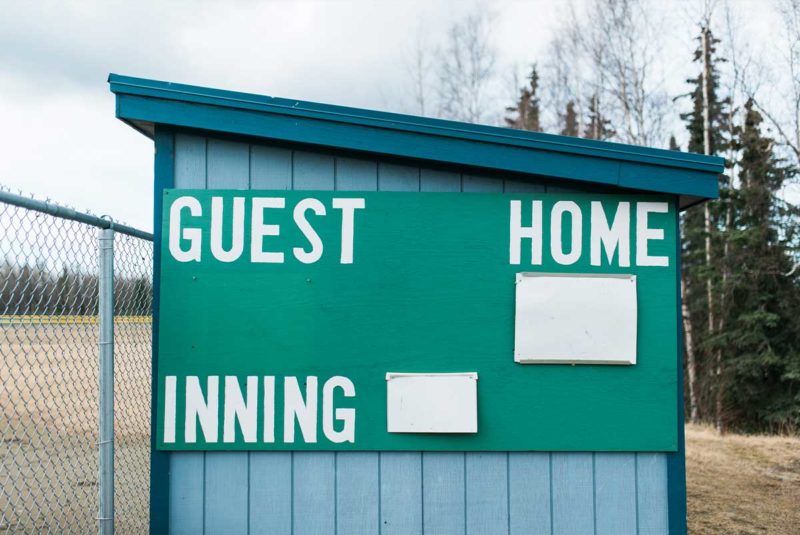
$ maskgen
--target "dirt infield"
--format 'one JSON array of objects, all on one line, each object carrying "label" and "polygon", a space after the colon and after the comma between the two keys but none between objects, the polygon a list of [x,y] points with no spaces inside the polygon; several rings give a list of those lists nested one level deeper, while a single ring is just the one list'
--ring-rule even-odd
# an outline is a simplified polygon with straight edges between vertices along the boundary
[{"label": "dirt infield", "polygon": [[[98,374],[97,324],[90,322],[61,325],[50,322],[21,325],[0,325],[0,505],[0,533],[89,533],[97,530],[97,476]],[[150,349],[150,324],[141,322],[119,322],[115,327],[115,348],[116,526],[119,533],[141,533],[146,531],[149,489]]]}]

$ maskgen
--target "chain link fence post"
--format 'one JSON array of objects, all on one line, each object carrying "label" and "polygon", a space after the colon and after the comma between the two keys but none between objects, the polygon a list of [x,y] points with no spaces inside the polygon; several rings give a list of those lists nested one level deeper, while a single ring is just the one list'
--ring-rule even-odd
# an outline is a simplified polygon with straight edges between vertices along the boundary
[{"label": "chain link fence post", "polygon": [[98,233],[99,264],[99,426],[99,535],[114,535],[114,529],[114,238],[115,233],[113,229],[100,229]]},{"label": "chain link fence post", "polygon": [[153,234],[65,206],[12,193],[0,187],[0,535],[115,533],[137,535],[148,531],[149,522]]}]

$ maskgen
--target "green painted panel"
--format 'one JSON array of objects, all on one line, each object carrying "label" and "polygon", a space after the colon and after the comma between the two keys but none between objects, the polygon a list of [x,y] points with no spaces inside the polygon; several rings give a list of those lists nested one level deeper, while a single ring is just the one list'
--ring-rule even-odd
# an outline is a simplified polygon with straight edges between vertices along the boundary
[{"label": "green painted panel", "polygon": [[[169,190],[165,191],[161,283],[158,448],[170,450],[257,450],[675,451],[676,444],[677,315],[675,205],[673,196],[564,193],[498,194],[296,191]],[[517,364],[513,358],[515,275],[519,272],[637,275],[637,363],[631,366],[613,365]],[[386,372],[478,372],[478,432],[473,434],[400,434],[387,432]],[[591,262],[592,202],[600,202],[609,225],[620,207],[630,207],[630,266],[615,252],[610,263],[604,250],[598,266]],[[560,201],[572,201],[582,215],[579,258],[571,265],[558,264],[551,255],[551,210]],[[534,203],[542,202],[542,263],[532,264],[530,240],[523,240],[520,264],[510,263],[510,206],[519,200],[523,225],[530,225]],[[294,442],[287,442],[284,398],[296,389],[307,408],[317,402],[303,428],[289,412]],[[667,209],[648,213],[647,255],[662,257],[667,265],[643,265],[637,210],[646,206]],[[283,204],[284,208],[262,208],[265,237],[252,241],[253,205],[266,197],[266,205]],[[212,197],[222,206],[220,247],[212,248]],[[313,231],[302,232],[294,220],[295,207],[304,200],[310,208],[303,213]],[[355,199],[365,207],[352,209],[352,242],[347,237],[343,204]],[[572,217],[563,215],[562,250],[568,253],[572,243]],[[352,383],[355,393],[351,398],[343,387],[323,388],[329,379],[341,375]],[[186,390],[193,392],[193,410],[186,426]],[[350,410],[356,411],[352,442],[346,439]],[[243,220],[232,223],[235,203],[243,205]],[[227,261],[221,261],[220,248],[231,252]],[[209,388],[216,380],[216,401]],[[319,235],[316,247],[307,237]],[[174,210],[177,199],[187,207]]]}]

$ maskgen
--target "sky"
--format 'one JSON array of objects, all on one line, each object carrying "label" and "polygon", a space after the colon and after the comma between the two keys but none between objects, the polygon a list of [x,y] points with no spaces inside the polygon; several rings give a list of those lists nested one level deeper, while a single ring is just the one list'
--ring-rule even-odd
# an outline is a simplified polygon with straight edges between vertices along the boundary
[{"label": "sky", "polygon": [[[408,71],[417,36],[434,48],[453,22],[475,10],[476,4],[466,1],[239,1],[235,2],[135,1],[28,2],[0,0],[0,185],[119,220],[146,230],[152,230],[153,142],[114,118],[114,97],[108,90],[107,77],[110,72],[147,78],[372,109],[413,112]],[[498,56],[498,68],[510,74],[541,58],[561,17],[565,16],[565,2],[538,0],[496,0],[480,4],[495,14],[493,40]],[[665,45],[670,56],[689,58],[692,46],[690,20],[701,2],[658,2],[662,23],[686,26],[684,38]],[[770,21],[755,1],[742,0],[736,4],[748,13],[746,22],[767,39]],[[667,65],[672,95],[684,90],[679,82],[690,74],[688,61]]]}]

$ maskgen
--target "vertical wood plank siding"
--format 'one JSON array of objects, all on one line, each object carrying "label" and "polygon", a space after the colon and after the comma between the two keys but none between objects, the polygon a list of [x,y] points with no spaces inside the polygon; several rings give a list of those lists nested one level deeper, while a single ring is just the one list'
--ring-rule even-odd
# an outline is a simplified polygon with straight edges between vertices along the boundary
[{"label": "vertical wood plank siding", "polygon": [[[594,535],[615,534],[662,535],[667,533],[667,483],[666,454],[632,453],[294,452],[183,452],[170,454],[170,528],[172,534],[367,535]],[[547,191],[546,186],[317,153],[177,134],[175,141],[175,187],[182,188],[278,189],[364,191],[436,191],[495,192]]]}]

